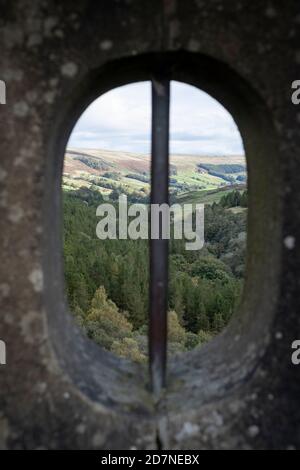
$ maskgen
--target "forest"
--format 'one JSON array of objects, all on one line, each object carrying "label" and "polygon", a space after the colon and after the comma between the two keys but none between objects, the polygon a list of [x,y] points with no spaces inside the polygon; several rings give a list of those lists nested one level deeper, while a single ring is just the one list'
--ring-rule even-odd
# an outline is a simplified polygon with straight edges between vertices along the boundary
[{"label": "forest", "polygon": [[[63,191],[64,227],[64,254],[66,293],[71,311],[87,336],[106,349],[118,355],[140,362],[146,362],[148,348],[147,339],[149,271],[149,240],[99,240],[96,236],[96,225],[99,220],[96,216],[96,207],[104,201],[100,192],[91,189],[84,188],[74,191]],[[170,240],[169,255],[168,332],[168,354],[180,353],[200,346],[222,330],[228,323],[239,301],[242,289],[245,260],[246,238],[246,210],[236,213],[228,207],[232,206],[246,207],[247,195],[234,191],[222,198],[220,202],[205,206],[205,245],[200,251],[185,251],[185,240]],[[111,202],[116,203],[116,194],[111,194]]]}]

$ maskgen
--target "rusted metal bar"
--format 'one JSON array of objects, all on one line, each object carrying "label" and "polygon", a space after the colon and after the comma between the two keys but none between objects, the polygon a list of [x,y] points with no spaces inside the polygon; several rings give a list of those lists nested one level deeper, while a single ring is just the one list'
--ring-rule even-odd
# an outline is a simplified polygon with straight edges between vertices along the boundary
[{"label": "rusted metal bar", "polygon": [[[166,384],[167,337],[167,314],[168,292],[168,240],[162,238],[162,234],[160,229],[158,240],[151,237],[150,246],[150,310],[149,333],[149,347],[150,369],[151,382],[152,390],[155,395],[159,394]],[[161,204],[168,203],[169,199],[168,192],[169,168],[169,119],[170,97],[170,82],[168,79],[155,77],[152,81],[152,147],[151,180],[151,207],[155,204]]]}]

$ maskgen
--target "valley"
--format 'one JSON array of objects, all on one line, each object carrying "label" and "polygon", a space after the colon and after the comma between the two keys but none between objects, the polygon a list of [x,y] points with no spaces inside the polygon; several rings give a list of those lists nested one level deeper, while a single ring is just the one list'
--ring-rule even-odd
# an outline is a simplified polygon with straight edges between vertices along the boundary
[{"label": "valley", "polygon": [[[146,364],[148,352],[149,270],[149,241],[144,239],[99,240],[96,235],[96,227],[99,220],[96,214],[98,205],[108,200],[117,210],[119,195],[126,194],[129,205],[133,203],[148,203],[150,191],[150,159],[147,155],[103,150],[68,149],[66,153],[63,180],[64,230],[64,251],[66,290],[70,308],[77,322],[89,338],[116,355]],[[172,235],[169,244],[168,340],[168,354],[178,354],[201,346],[223,330],[230,320],[241,298],[245,265],[247,208],[248,198],[246,187],[246,168],[243,156],[215,156],[175,155],[170,157],[170,203],[205,203],[205,246],[200,250],[186,251],[185,240],[175,239]]]},{"label": "valley", "polygon": [[[104,198],[109,196],[113,191],[126,194],[138,199],[149,196],[150,188],[150,156],[136,153],[103,150],[70,148],[66,150],[63,178],[63,188],[67,190],[77,190],[81,188],[92,189],[101,193]],[[200,202],[209,203],[218,202],[225,193],[233,189],[244,190],[247,181],[245,157],[241,155],[214,156],[206,155],[170,155],[170,176],[169,183],[171,196],[175,196],[181,202]]]}]

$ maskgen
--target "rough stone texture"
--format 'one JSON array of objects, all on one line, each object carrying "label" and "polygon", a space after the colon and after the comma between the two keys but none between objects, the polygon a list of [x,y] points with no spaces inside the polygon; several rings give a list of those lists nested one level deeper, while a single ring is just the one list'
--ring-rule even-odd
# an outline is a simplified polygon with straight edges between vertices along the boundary
[{"label": "rough stone texture", "polygon": [[[185,449],[220,448],[300,448],[300,367],[291,365],[291,342],[300,338],[299,294],[300,238],[300,195],[299,108],[291,104],[291,82],[300,78],[299,1],[197,0],[141,0],[63,1],[16,0],[0,2],[0,76],[7,84],[7,104],[0,106],[2,130],[0,144],[1,222],[0,338],[7,343],[7,366],[0,366],[0,448],[95,448],[102,449],[155,448],[158,434],[163,447]],[[174,78],[198,85],[221,101],[234,116],[242,134],[248,159],[250,194],[247,284],[241,307],[227,331],[203,349],[170,361],[168,390],[156,407],[146,387],[147,379],[138,367],[104,353],[98,347],[82,337],[73,324],[63,299],[60,230],[60,180],[64,150],[69,133],[79,115],[93,98],[112,87],[128,82],[151,77],[151,68],[171,63]]]}]

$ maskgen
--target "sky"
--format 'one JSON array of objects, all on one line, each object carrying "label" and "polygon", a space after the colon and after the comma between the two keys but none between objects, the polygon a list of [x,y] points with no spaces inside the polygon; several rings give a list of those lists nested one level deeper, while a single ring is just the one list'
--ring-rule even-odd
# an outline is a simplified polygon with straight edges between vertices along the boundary
[{"label": "sky", "polygon": [[[116,150],[141,153],[150,153],[151,111],[151,82],[139,82],[114,89],[101,96],[90,105],[78,120],[73,130],[68,143],[68,147]],[[170,133],[170,154],[200,154],[215,155],[244,154],[243,146],[239,132],[231,116],[220,103],[204,92],[192,86],[183,83],[171,81]]]}]

